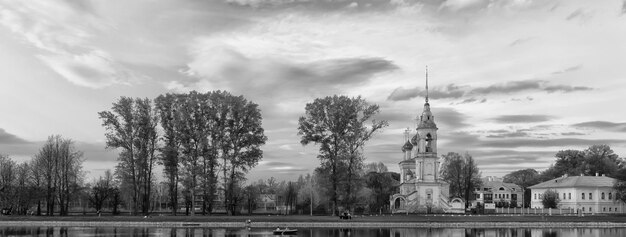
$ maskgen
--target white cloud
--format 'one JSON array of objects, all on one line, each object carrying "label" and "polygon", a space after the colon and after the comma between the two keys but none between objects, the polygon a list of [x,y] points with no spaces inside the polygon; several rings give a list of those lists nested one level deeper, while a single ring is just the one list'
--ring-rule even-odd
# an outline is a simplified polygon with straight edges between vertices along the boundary
[{"label": "white cloud", "polygon": [[144,77],[125,68],[104,50],[94,46],[91,42],[95,38],[94,34],[99,33],[108,26],[92,15],[82,12],[63,2],[41,1],[27,3],[22,1],[7,1],[0,5],[0,24],[6,27],[25,41],[40,50],[39,58],[54,71],[72,83],[81,86],[92,88],[99,88],[117,84],[127,84],[136,82],[138,78]]}]

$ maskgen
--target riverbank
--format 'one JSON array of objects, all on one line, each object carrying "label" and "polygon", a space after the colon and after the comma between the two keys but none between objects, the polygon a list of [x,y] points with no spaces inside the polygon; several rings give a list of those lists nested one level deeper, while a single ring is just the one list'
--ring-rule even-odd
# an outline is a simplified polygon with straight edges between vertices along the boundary
[{"label": "riverbank", "polygon": [[[530,216],[508,215],[415,215],[357,216],[350,220],[341,220],[337,217],[329,216],[310,216],[304,215],[272,216],[251,215],[253,216],[154,216],[148,218],[137,216],[67,216],[63,217],[57,216],[50,217],[44,216],[0,216],[0,226],[86,226],[109,227],[168,227],[243,228],[247,227],[258,228],[272,228],[278,226],[321,228],[327,227],[340,228],[376,228],[380,227],[421,228],[492,228],[510,227],[531,228],[565,228],[580,227],[593,228],[626,227],[626,216],[620,215],[598,216]],[[246,221],[250,219],[250,225]]]}]

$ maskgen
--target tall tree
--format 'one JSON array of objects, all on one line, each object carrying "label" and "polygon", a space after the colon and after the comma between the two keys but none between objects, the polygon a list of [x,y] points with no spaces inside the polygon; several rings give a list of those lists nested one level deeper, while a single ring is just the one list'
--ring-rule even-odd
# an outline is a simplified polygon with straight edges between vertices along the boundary
[{"label": "tall tree", "polygon": [[158,118],[149,99],[135,99],[127,97],[121,97],[118,101],[114,103],[110,111],[105,111],[99,112],[99,116],[103,121],[102,125],[106,130],[106,144],[107,148],[121,149],[116,173],[121,175],[123,181],[128,183],[132,189],[132,207],[133,213],[137,214],[140,208],[144,214],[148,214],[149,210],[153,170],[156,159],[156,155],[158,135],[156,129],[158,122]]},{"label": "tall tree", "polygon": [[623,160],[618,157],[608,145],[593,145],[583,151],[575,150],[563,150],[556,153],[556,160],[555,164],[543,172],[541,179],[545,181],[565,175],[575,176],[576,175],[585,175],[592,176],[597,173],[609,176],[615,176],[617,171],[623,166]]},{"label": "tall tree", "polygon": [[481,185],[480,172],[472,156],[467,153],[463,156],[454,152],[450,152],[444,156],[443,154],[444,161],[441,168],[441,175],[442,179],[450,184],[450,197],[463,197],[466,203],[467,208],[472,198],[472,191]]},{"label": "tall tree", "polygon": [[[370,118],[379,113],[379,106],[369,104],[362,97],[353,98],[335,95],[317,99],[305,106],[305,115],[299,118],[298,135],[301,135],[301,144],[306,145],[312,143],[320,145],[320,152],[318,156],[321,162],[321,171],[328,171],[331,185],[330,194],[333,207],[333,214],[337,214],[341,176],[345,175],[346,184],[344,188],[348,200],[352,196],[352,192],[355,170],[361,168],[362,160],[361,151],[366,141],[370,139],[374,132],[386,126],[386,121],[377,121]],[[371,128],[364,124],[371,119]],[[342,168],[347,172],[341,172]]]},{"label": "tall tree", "polygon": [[181,102],[184,98],[183,96],[175,94],[167,94],[165,95],[161,95],[155,99],[155,107],[159,113],[161,125],[164,132],[163,138],[164,142],[164,146],[160,150],[161,154],[159,163],[163,165],[164,169],[164,174],[167,181],[169,197],[169,202],[172,209],[172,214],[176,216],[178,207],[178,187],[180,174],[179,172],[181,135],[179,134],[182,120],[180,114],[181,106]]},{"label": "tall tree", "polygon": [[225,201],[225,205],[228,209],[230,213],[235,213],[235,198],[236,185],[244,179],[244,174],[248,172],[250,168],[254,167],[262,157],[262,151],[259,147],[265,144],[267,138],[262,127],[262,116],[257,104],[246,100],[243,96],[234,96],[227,92],[223,92],[217,91],[219,100],[212,101],[217,105],[225,105],[217,108],[217,113],[220,119],[224,124],[225,128],[222,135],[217,136],[219,139],[219,152],[223,159],[222,168],[224,181]]}]

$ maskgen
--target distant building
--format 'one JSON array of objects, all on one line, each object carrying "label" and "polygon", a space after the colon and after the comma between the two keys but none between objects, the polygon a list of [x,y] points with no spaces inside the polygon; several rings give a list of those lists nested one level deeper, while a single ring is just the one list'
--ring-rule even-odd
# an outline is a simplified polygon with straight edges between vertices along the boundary
[{"label": "distant building", "polygon": [[[399,193],[392,195],[390,202],[392,212],[399,213],[419,213],[442,212],[453,208],[449,201],[449,184],[442,180],[439,175],[440,163],[437,153],[437,129],[434,116],[431,111],[427,93],[422,114],[418,118],[416,133],[412,138],[409,129],[405,133],[405,144],[401,147],[403,154],[403,158],[399,163],[401,176],[400,181]],[[426,89],[428,92],[428,82],[426,78]]]},{"label": "distant building", "polygon": [[529,187],[531,190],[531,207],[536,208],[543,208],[542,200],[544,192],[548,190],[552,190],[558,193],[559,201],[559,208],[566,208],[583,211],[581,213],[622,213],[624,210],[624,203],[618,200],[613,185],[616,179],[604,176],[598,176],[596,173],[596,176],[565,176],[557,178]]},{"label": "distant building", "polygon": [[497,207],[522,207],[523,203],[523,192],[522,188],[515,184],[511,183],[504,183],[502,178],[490,176],[488,176],[482,179],[483,183],[481,187],[477,188],[475,191],[476,199],[472,204],[481,203],[481,204],[488,203],[495,203]]}]

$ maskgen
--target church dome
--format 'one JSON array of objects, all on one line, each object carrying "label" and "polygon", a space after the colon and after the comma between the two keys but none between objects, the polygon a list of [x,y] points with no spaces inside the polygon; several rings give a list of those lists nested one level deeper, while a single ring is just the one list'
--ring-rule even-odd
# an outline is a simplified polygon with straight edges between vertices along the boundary
[{"label": "church dome", "polygon": [[403,145],[402,150],[402,151],[406,151],[414,149],[413,148],[413,146],[410,141],[405,141],[407,142]]},{"label": "church dome", "polygon": [[411,140],[412,145],[418,145],[419,138],[417,133]]}]

